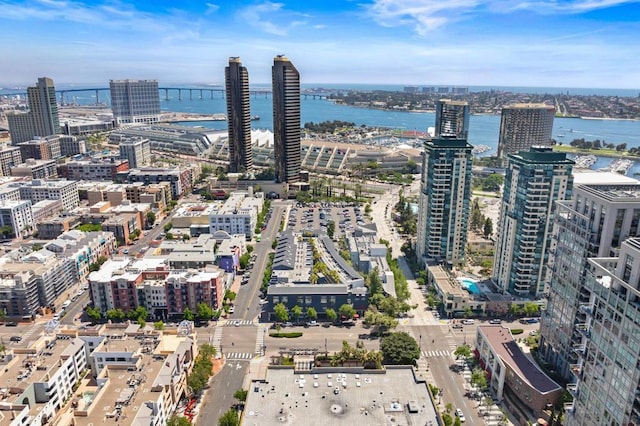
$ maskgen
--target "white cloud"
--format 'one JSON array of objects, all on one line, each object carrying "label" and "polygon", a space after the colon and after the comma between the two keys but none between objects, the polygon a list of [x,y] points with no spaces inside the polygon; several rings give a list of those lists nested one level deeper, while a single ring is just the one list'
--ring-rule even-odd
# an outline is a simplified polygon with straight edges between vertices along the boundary
[{"label": "white cloud", "polygon": [[220,9],[220,6],[216,4],[210,3],[206,3],[207,9],[205,12],[206,15],[208,15],[212,14],[216,12]]},{"label": "white cloud", "polygon": [[576,0],[561,2],[554,0],[544,0],[540,1],[525,1],[520,3],[516,2],[503,2],[507,10],[531,10],[543,14],[557,13],[576,14],[633,3],[638,3],[640,0]]},{"label": "white cloud", "polygon": [[570,0],[566,1],[552,0],[525,1],[505,0],[373,0],[373,2],[365,7],[367,14],[381,25],[386,27],[413,26],[415,32],[423,36],[447,24],[467,18],[473,14],[484,13],[504,14],[520,10],[526,10],[541,14],[577,14],[626,4],[639,3],[640,0]]},{"label": "white cloud", "polygon": [[261,3],[252,5],[240,10],[238,14],[243,24],[247,24],[265,33],[282,37],[288,35],[293,28],[301,26],[307,23],[306,19],[309,18],[309,15],[285,9],[283,3],[278,3],[267,1]]},{"label": "white cloud", "polygon": [[375,0],[367,9],[369,15],[377,22],[381,25],[391,27],[409,25],[413,26],[415,30],[418,34],[423,35],[444,25],[449,22],[460,19],[462,14],[465,14],[474,9],[481,1],[478,0]]}]

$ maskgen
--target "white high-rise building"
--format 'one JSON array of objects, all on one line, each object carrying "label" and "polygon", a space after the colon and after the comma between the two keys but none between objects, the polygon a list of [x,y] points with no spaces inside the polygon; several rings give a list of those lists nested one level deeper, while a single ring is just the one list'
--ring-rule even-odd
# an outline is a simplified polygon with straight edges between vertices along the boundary
[{"label": "white high-rise building", "polygon": [[160,117],[160,98],[157,80],[110,80],[111,105],[113,113],[115,125],[144,123],[145,124],[153,124],[158,122]]}]

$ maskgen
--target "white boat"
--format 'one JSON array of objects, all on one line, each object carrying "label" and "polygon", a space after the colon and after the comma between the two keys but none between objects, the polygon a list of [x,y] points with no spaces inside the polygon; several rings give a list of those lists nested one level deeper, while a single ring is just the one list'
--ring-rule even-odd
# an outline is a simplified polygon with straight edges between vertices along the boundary
[{"label": "white boat", "polygon": [[612,172],[619,173],[625,175],[631,167],[633,165],[633,161],[626,159],[616,159],[611,163],[610,167]]},{"label": "white boat", "polygon": [[608,171],[625,175],[634,163],[632,160],[624,159],[614,159],[610,164],[610,165],[600,170]]},{"label": "white boat", "polygon": [[492,150],[493,149],[489,146],[485,145],[476,145],[472,150],[472,154],[476,155],[484,153]]},{"label": "white boat", "polygon": [[594,155],[584,155],[582,156],[577,156],[575,159],[576,167],[579,168],[583,168],[588,169],[592,167],[596,162],[598,158]]}]

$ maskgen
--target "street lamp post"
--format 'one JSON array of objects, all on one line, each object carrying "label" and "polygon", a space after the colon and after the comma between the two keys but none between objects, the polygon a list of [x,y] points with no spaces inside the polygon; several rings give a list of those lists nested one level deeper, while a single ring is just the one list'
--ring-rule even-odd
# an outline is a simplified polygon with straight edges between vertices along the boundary
[{"label": "street lamp post", "polygon": [[419,349],[421,353],[422,351],[421,346],[422,336],[420,333],[419,338]]}]

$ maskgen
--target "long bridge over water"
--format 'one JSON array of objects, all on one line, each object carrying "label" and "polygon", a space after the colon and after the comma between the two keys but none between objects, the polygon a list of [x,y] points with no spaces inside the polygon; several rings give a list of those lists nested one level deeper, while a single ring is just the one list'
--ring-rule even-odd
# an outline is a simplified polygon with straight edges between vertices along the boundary
[{"label": "long bridge over water", "polygon": [[[166,101],[168,101],[175,98],[170,97],[170,93],[177,93],[177,101],[188,100],[203,100],[207,96],[214,100],[214,96],[224,98],[226,89],[218,87],[206,88],[195,87],[197,88],[183,87],[159,87],[160,97]],[[96,104],[100,104],[100,92],[110,92],[110,88],[83,88],[81,89],[68,89],[56,90],[56,95],[61,105],[67,105],[69,100],[67,96],[74,93],[89,92],[95,93]],[[303,91],[300,96],[305,99],[309,98],[316,99],[326,99],[329,94],[315,93],[306,93]],[[272,94],[272,91],[268,89],[255,89],[250,91],[251,96],[255,97],[262,96],[266,97]],[[0,96],[26,96],[27,92],[13,92],[11,93],[0,93]],[[107,95],[102,98],[107,100]]]}]

